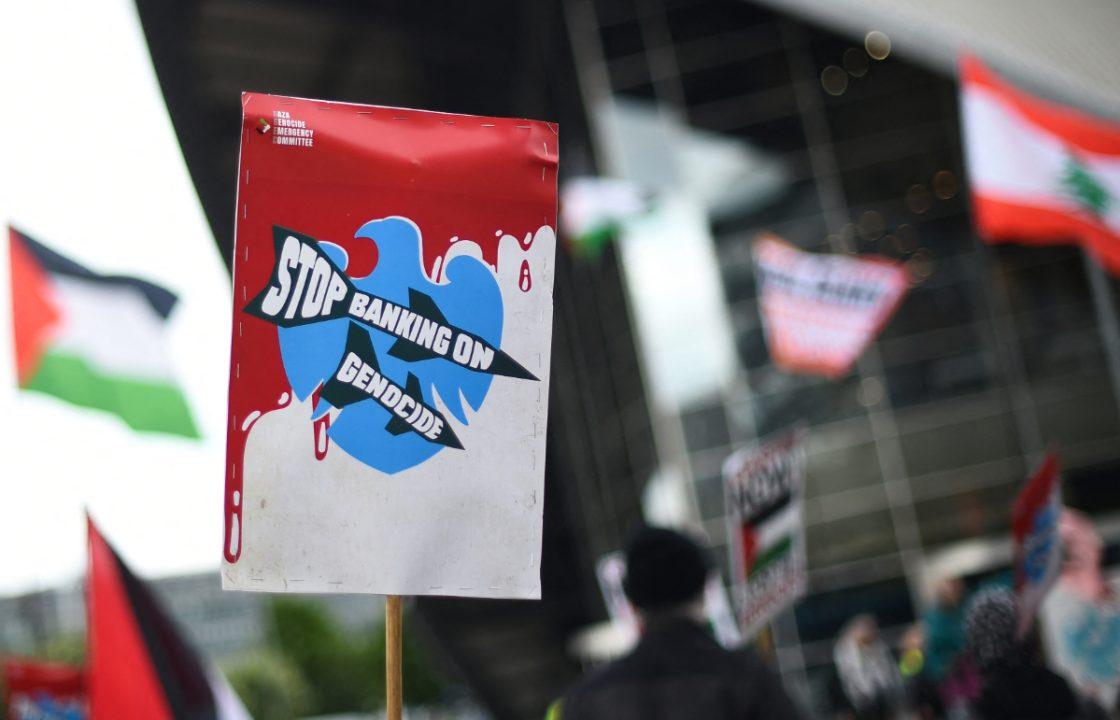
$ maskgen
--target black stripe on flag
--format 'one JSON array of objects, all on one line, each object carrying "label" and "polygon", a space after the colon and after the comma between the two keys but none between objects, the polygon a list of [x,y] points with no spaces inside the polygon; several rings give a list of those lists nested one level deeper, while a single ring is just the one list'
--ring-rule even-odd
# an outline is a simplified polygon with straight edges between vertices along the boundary
[{"label": "black stripe on flag", "polygon": [[109,285],[123,285],[139,290],[158,314],[165,319],[169,316],[178,299],[174,293],[163,287],[137,277],[124,275],[106,275],[97,273],[43,245],[15,228],[11,228],[45,270],[51,273]]},{"label": "black stripe on flag", "polygon": [[217,707],[212,688],[206,673],[196,653],[187,643],[148,586],[132,574],[114,548],[108,547],[115,561],[149,657],[163,688],[168,705],[176,720],[218,720]]}]

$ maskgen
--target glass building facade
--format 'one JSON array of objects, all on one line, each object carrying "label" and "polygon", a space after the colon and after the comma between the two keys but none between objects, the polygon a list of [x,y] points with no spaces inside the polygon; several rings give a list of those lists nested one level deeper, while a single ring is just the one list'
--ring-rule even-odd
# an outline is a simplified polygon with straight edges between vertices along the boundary
[{"label": "glass building facade", "polygon": [[[600,115],[619,103],[643,102],[695,129],[743,141],[781,164],[784,181],[768,202],[711,217],[711,237],[737,356],[735,375],[708,396],[653,408],[663,464],[679,467],[691,491],[691,518],[726,557],[721,464],[733,450],[802,421],[808,425],[805,508],[810,572],[810,595],[774,624],[777,659],[788,681],[819,698],[830,667],[832,643],[842,623],[858,612],[873,612],[891,639],[922,613],[931,578],[949,554],[971,547],[982,560],[956,566],[963,573],[988,573],[1006,565],[1010,506],[1022,483],[1048,447],[1061,453],[1066,504],[1089,511],[1106,530],[1114,527],[1120,504],[1120,408],[1102,324],[1116,308],[1117,282],[1105,279],[1093,293],[1092,267],[1075,247],[988,246],[972,230],[955,80],[889,53],[885,44],[852,40],[744,2],[587,0],[572,3],[567,17],[582,81]],[[762,231],[774,232],[807,251],[881,254],[909,264],[915,282],[899,311],[849,374],[837,381],[790,374],[772,366],[765,342],[752,265],[751,242]],[[606,174],[616,148],[597,147]]]}]

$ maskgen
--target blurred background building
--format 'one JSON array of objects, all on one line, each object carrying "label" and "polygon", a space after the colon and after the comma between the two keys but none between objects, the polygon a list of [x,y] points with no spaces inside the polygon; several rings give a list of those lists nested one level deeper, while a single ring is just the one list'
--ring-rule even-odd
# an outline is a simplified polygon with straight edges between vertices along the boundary
[{"label": "blurred background building", "polygon": [[[1049,446],[1061,452],[1067,504],[1092,514],[1110,543],[1110,563],[1120,561],[1120,347],[1116,347],[1117,281],[1104,277],[1074,247],[987,246],[972,232],[966,171],[962,158],[955,65],[960,50],[970,49],[1037,93],[1119,119],[1115,9],[1105,0],[1084,3],[1075,15],[1047,2],[938,3],[861,0],[565,0],[429,6],[403,2],[212,0],[175,4],[136,0],[152,59],[195,186],[223,257],[230,258],[241,90],[460,112],[546,118],[562,125],[561,179],[598,174],[623,178],[656,193],[651,215],[596,253],[561,250],[557,268],[542,603],[422,599],[417,602],[425,632],[496,718],[538,718],[582,669],[569,644],[576,632],[607,617],[594,576],[595,559],[619,547],[642,514],[703,529],[719,557],[727,557],[720,466],[732,450],[802,421],[807,424],[808,597],[773,626],[777,662],[786,680],[810,704],[822,698],[836,632],[856,612],[874,612],[891,638],[921,613],[933,578],[948,572],[979,578],[1008,567],[1009,505],[1031,469]],[[750,243],[768,230],[807,250],[882,254],[908,263],[918,281],[889,325],[849,375],[836,382],[785,373],[770,364],[757,304]],[[221,656],[260,640],[259,597],[221,594],[210,575],[162,581],[173,608],[200,644]],[[74,624],[75,590],[5,600],[0,606],[0,640],[10,645]],[[337,601],[348,627],[371,622],[372,600]]]}]

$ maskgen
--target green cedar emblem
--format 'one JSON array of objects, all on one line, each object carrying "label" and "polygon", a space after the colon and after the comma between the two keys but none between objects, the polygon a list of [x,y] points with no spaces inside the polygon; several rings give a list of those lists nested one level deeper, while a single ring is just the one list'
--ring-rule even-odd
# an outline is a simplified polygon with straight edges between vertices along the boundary
[{"label": "green cedar emblem", "polygon": [[1072,198],[1085,210],[1099,217],[1106,213],[1113,199],[1105,187],[1076,156],[1070,154],[1065,163],[1060,181],[1063,191]]}]

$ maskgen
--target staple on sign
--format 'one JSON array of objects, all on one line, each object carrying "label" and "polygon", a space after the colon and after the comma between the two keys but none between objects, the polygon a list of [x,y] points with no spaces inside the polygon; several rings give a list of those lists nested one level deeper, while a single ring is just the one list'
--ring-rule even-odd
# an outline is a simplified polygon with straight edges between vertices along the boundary
[{"label": "staple on sign", "polygon": [[482,126],[480,127],[493,127],[496,125],[492,123],[484,123],[480,125]]},{"label": "staple on sign", "polygon": [[527,125],[517,125],[516,128],[519,129],[531,129],[531,126]]},{"label": "staple on sign", "polygon": [[542,167],[541,178],[541,182],[545,181],[546,168]]},{"label": "staple on sign", "polygon": [[235,371],[237,379],[238,378],[240,377],[239,367],[240,367],[238,362],[235,366]]},{"label": "staple on sign", "polygon": [[363,115],[368,115],[372,114],[372,111],[357,111],[357,114]]},{"label": "staple on sign", "polygon": [[243,219],[247,218],[247,204],[245,205],[243,205]]},{"label": "staple on sign", "polygon": [[243,336],[243,325],[241,321],[240,322],[239,320],[238,325],[239,336]]},{"label": "staple on sign", "polygon": [[249,252],[249,248],[247,244],[244,250],[244,260],[248,262]]},{"label": "staple on sign", "polygon": [[246,184],[248,185],[250,181],[250,175],[251,169],[246,169]]}]

